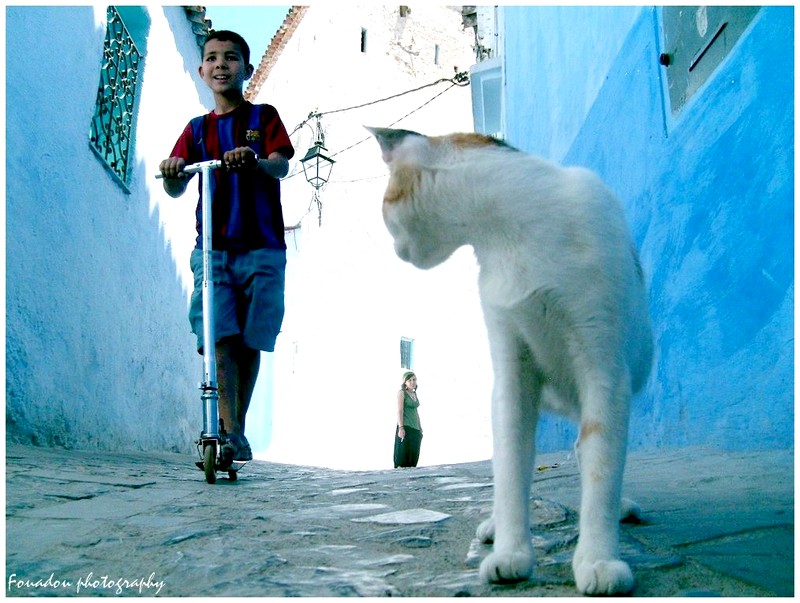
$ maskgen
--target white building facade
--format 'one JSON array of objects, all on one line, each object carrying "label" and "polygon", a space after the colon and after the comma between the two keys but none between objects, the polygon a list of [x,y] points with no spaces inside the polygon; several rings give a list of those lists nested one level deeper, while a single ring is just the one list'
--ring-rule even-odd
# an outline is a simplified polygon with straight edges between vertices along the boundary
[{"label": "white building facade", "polygon": [[398,260],[381,217],[381,205],[388,174],[377,145],[362,126],[398,127],[432,135],[472,130],[470,90],[447,81],[405,93],[467,71],[474,60],[474,32],[462,24],[461,7],[425,6],[409,7],[318,3],[287,21],[280,46],[273,45],[267,74],[257,73],[249,90],[256,101],[275,105],[290,133],[317,111],[329,155],[335,160],[330,181],[320,192],[321,214],[299,162],[315,139],[315,118],[291,134],[297,154],[281,187],[286,224],[300,227],[287,233],[288,257],[285,323],[275,350],[272,385],[263,384],[275,398],[268,418],[271,441],[257,456],[278,461],[359,469],[391,467],[397,392],[402,382],[401,341],[412,353],[403,363],[418,372],[421,419],[424,433],[420,464],[426,465],[488,458],[491,454],[490,415],[491,371],[486,336],[477,294],[477,266],[470,249],[459,250],[447,263],[427,273]]}]

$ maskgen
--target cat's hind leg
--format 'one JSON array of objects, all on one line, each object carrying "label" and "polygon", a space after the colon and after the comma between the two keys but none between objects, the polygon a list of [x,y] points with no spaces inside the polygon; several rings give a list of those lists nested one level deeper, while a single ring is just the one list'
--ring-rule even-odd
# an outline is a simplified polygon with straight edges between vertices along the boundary
[{"label": "cat's hind leg", "polygon": [[573,570],[577,588],[582,594],[605,595],[629,593],[634,587],[634,579],[630,567],[619,557],[619,532],[621,489],[626,453],[630,390],[624,384],[626,379],[618,379],[616,385],[611,380],[598,377],[587,383],[583,394],[578,452],[582,486],[578,545],[573,560]]},{"label": "cat's hind leg", "polygon": [[482,522],[479,525],[476,531],[476,536],[481,543],[486,544],[490,544],[494,543],[495,527],[494,515],[493,514],[490,518]]},{"label": "cat's hind leg", "polygon": [[492,346],[495,379],[492,402],[493,430],[494,507],[492,517],[480,525],[476,534],[482,542],[494,541],[493,550],[480,565],[480,576],[486,582],[516,582],[528,579],[533,572],[534,554],[531,542],[529,510],[530,487],[534,456],[534,436],[538,413],[537,404],[540,385],[530,371],[531,360],[526,348],[513,337],[499,343],[496,336]]}]

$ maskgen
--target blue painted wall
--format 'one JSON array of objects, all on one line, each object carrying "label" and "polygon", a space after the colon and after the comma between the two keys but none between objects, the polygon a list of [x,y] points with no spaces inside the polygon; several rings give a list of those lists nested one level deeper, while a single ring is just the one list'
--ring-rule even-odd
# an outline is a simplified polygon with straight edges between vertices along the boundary
[{"label": "blue painted wall", "polygon": [[[793,241],[794,201],[794,8],[765,6],[709,81],[674,119],[665,95],[664,68],[658,64],[662,41],[659,9],[635,7],[505,7],[506,126],[508,142],[524,150],[597,170],[622,199],[648,278],[656,344],[654,368],[647,389],[635,400],[630,431],[632,448],[705,445],[728,449],[793,447],[794,289]],[[539,430],[539,450],[556,450],[571,447],[576,431],[570,423],[548,416]]]}]

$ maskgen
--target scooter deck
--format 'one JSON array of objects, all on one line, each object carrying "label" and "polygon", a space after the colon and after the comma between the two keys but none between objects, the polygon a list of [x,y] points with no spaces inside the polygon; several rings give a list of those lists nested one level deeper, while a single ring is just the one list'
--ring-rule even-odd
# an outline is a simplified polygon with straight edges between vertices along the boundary
[{"label": "scooter deck", "polygon": [[[248,461],[233,461],[230,466],[224,468],[218,464],[214,469],[219,472],[223,472],[230,471],[237,472],[241,469],[246,465]],[[199,469],[204,471],[204,465],[203,461],[196,461],[195,464]]]}]

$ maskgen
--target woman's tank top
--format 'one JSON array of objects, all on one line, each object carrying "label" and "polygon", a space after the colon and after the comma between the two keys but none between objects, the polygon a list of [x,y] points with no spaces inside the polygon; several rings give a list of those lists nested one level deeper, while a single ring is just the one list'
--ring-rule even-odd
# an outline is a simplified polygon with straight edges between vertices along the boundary
[{"label": "woman's tank top", "polygon": [[417,409],[419,405],[418,399],[414,400],[406,390],[404,390],[404,397],[403,420],[404,427],[408,427],[417,430],[421,430],[420,421]]}]

